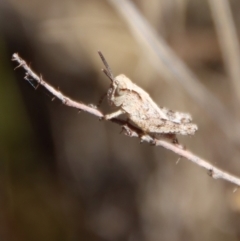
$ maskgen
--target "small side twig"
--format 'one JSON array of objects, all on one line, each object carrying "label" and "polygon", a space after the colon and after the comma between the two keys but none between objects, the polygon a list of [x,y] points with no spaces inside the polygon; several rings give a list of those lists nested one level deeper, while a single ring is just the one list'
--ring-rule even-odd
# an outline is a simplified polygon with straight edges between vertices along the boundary
[{"label": "small side twig", "polygon": [[[171,143],[165,140],[157,139],[143,132],[138,128],[132,125],[127,121],[122,120],[115,118],[117,119],[111,119],[111,121],[122,126],[124,134],[130,137],[136,137],[141,139],[141,142],[146,142],[153,145],[163,147],[173,152],[182,157],[184,157],[188,160],[194,163],[207,170],[209,175],[215,179],[223,179],[236,185],[240,187],[240,178],[226,172],[216,167],[205,160],[199,157],[188,150],[184,149],[181,145],[177,144]],[[34,72],[16,52],[11,59],[19,64],[17,67],[22,67],[26,71],[25,78],[29,81],[30,77],[32,81],[36,81],[37,85],[41,85],[47,90],[56,98],[60,100],[63,104],[89,113],[90,114],[94,115],[99,118],[103,118],[104,114],[95,108],[94,108],[83,103],[76,102],[63,94],[50,85]]]}]

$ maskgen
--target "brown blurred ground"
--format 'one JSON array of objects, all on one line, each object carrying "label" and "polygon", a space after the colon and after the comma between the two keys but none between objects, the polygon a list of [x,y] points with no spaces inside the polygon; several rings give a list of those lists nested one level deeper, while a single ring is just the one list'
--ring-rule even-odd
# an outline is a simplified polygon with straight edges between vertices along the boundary
[{"label": "brown blurred ground", "polygon": [[[94,117],[84,113],[77,114],[75,110],[70,109],[51,99],[42,89],[36,91],[23,80],[22,70],[13,71],[14,64],[10,61],[12,53],[17,52],[29,62],[34,69],[50,83],[72,98],[87,103],[96,104],[109,85],[108,81],[101,72],[102,65],[96,50],[102,50],[115,74],[124,73],[149,92],[158,104],[172,109],[191,113],[195,122],[200,126],[196,136],[179,138],[181,142],[198,155],[210,161],[215,165],[240,176],[240,148],[225,136],[223,132],[199,105],[181,87],[170,85],[163,76],[159,75],[149,61],[145,58],[143,46],[139,44],[124,21],[107,1],[87,0],[54,1],[2,0],[0,4],[0,145],[0,240],[18,241],[43,240],[144,240],[148,241],[163,240],[175,241],[180,240],[240,240],[240,191],[232,193],[235,187],[225,182],[211,179],[203,170],[183,159],[176,165],[178,156],[163,149],[139,144],[138,140],[119,135],[120,128],[110,123],[100,122]],[[196,0],[148,1],[134,0],[135,5],[176,53],[192,70],[209,90],[222,101],[234,116],[238,116],[238,103],[233,95],[231,85],[223,63],[221,50],[209,6],[207,1]],[[237,32],[240,33],[240,2],[231,0],[231,7]],[[101,108],[106,113],[112,111],[105,102]]]}]

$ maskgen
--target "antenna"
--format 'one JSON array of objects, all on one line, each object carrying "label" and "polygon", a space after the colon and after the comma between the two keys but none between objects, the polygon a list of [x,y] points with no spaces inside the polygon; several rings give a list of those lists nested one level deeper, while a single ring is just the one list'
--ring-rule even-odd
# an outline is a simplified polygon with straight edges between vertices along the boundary
[{"label": "antenna", "polygon": [[110,67],[106,60],[101,51],[98,51],[98,53],[103,63],[106,68],[107,69],[102,69],[102,70],[105,74],[110,80],[114,81],[114,76]]}]

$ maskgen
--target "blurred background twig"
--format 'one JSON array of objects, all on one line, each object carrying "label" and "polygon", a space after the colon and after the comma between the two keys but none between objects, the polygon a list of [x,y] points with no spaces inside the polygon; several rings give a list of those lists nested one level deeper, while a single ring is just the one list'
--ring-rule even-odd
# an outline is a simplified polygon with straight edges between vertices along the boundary
[{"label": "blurred background twig", "polygon": [[[218,1],[214,0],[209,0],[209,4],[211,8],[214,22],[218,37],[221,49],[226,70],[230,78],[229,79],[232,85],[233,93],[236,96],[233,100],[233,104],[238,108],[240,101],[240,83],[239,79],[240,73],[240,49],[238,36],[237,31],[231,11],[230,2],[226,0],[222,0]],[[237,113],[238,117],[239,119],[239,113]]]}]

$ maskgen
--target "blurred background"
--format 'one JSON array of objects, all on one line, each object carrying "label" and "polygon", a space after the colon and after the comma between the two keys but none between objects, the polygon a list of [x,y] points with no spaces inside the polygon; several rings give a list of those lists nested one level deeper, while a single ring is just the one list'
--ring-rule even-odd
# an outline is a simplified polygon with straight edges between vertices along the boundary
[{"label": "blurred background", "polygon": [[[191,113],[194,121],[200,129],[193,137],[179,137],[179,141],[196,154],[230,173],[240,176],[240,115],[239,111],[240,95],[240,55],[239,45],[240,23],[240,2],[236,0],[137,0],[131,1],[119,0],[41,0],[0,0],[0,209],[0,241],[25,241],[126,240],[133,241],[228,240],[240,240],[240,191],[233,185],[223,181],[210,178],[206,171],[182,158],[177,164],[178,156],[162,148],[139,143],[138,139],[127,137],[120,133],[121,127],[108,122],[100,121],[95,116],[66,107],[56,100],[52,101],[48,93],[40,87],[37,91],[23,79],[25,73],[20,69],[14,70],[16,63],[11,62],[12,53],[17,52],[48,82],[75,100],[96,105],[109,86],[109,81],[101,71],[103,65],[96,51],[102,50],[115,75],[123,73],[147,91],[158,104],[174,110]],[[100,108],[106,114],[114,110],[104,101]]]}]

